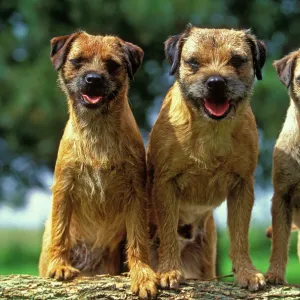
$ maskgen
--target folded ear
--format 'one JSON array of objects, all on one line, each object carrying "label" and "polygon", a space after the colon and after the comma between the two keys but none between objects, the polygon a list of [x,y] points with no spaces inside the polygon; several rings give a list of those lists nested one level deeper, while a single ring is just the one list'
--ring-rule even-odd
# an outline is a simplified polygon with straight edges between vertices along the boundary
[{"label": "folded ear", "polygon": [[262,80],[262,73],[261,71],[265,63],[266,59],[266,53],[267,51],[265,43],[263,41],[256,39],[256,37],[255,36],[251,34],[246,32],[246,39],[250,46],[253,58],[253,63],[255,74],[258,80]]},{"label": "folded ear", "polygon": [[128,75],[131,80],[133,80],[135,74],[139,68],[142,63],[144,55],[144,54],[143,50],[139,47],[133,44],[128,42],[124,42],[123,48],[125,53],[125,61]]},{"label": "folded ear", "polygon": [[81,32],[79,32],[70,35],[66,35],[52,38],[50,42],[51,44],[50,58],[53,65],[56,70],[59,70],[62,66],[70,49],[71,44],[74,40],[80,33]]},{"label": "folded ear", "polygon": [[292,81],[293,77],[293,72],[297,55],[297,52],[293,52],[288,55],[284,56],[282,59],[274,61],[273,66],[274,66],[280,80],[287,88],[289,87]]},{"label": "folded ear", "polygon": [[183,33],[172,36],[168,38],[165,42],[165,54],[168,61],[171,65],[170,75],[174,75],[177,71],[179,67],[180,63],[182,49],[184,42],[184,40],[188,35],[193,26],[189,23],[186,29]]}]

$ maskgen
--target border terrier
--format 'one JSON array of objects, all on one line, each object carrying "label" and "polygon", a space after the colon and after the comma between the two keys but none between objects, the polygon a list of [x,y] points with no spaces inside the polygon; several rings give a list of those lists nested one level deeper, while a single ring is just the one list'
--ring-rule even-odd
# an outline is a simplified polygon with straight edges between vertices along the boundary
[{"label": "border terrier", "polygon": [[274,66],[281,82],[285,85],[288,90],[290,98],[290,103],[284,125],[274,148],[272,177],[274,190],[272,201],[272,249],[270,261],[270,266],[266,275],[266,279],[269,283],[278,284],[285,283],[285,275],[288,258],[288,254],[289,238],[292,227],[292,221],[298,230],[300,227],[300,203],[299,199],[300,193],[300,187],[299,183],[300,179],[300,111],[300,49],[274,62]]},{"label": "border terrier", "polygon": [[69,117],[59,148],[55,169],[52,203],[52,212],[46,224],[39,266],[40,276],[47,276],[60,280],[69,280],[78,275],[89,276],[106,273],[119,275],[121,262],[120,245],[127,236],[127,249],[131,280],[131,290],[142,298],[156,295],[156,275],[149,265],[148,260],[149,246],[147,226],[147,213],[146,174],[145,151],[141,135],[128,103],[127,95],[129,83],[141,64],[144,54],[141,48],[114,36],[94,36],[81,31],[70,35],[56,37],[51,40],[51,60],[54,67],[59,73],[59,83],[67,98]]},{"label": "border terrier", "polygon": [[152,130],[147,150],[147,164],[153,214],[152,221],[157,229],[159,244],[157,252],[158,264],[151,262],[158,271],[160,286],[166,288],[178,288],[182,277],[189,278],[207,279],[215,276],[216,244],[216,232],[212,211],[227,198],[228,210],[228,222],[231,244],[230,255],[238,284],[251,290],[258,290],[265,285],[264,276],[254,268],[248,252],[248,232],[254,198],[254,171],[257,165],[258,149],[258,137],[255,120],[249,103],[255,78],[262,79],[261,71],[266,57],[266,49],[264,43],[256,39],[249,31],[222,29],[201,29],[190,25],[183,33],[170,37],[165,43],[165,54],[171,66],[170,74],[175,76],[175,82],[165,97],[157,120]]}]

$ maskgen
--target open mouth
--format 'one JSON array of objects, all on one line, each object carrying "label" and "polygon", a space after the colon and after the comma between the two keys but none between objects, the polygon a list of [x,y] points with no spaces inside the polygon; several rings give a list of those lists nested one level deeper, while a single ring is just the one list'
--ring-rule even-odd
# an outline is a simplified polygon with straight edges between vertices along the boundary
[{"label": "open mouth", "polygon": [[83,101],[87,104],[95,105],[99,103],[103,100],[103,96],[92,96],[84,94],[81,94],[81,97]]},{"label": "open mouth", "polygon": [[211,99],[205,98],[203,103],[204,109],[208,116],[214,119],[221,119],[225,117],[230,112],[231,108],[230,99],[225,99],[221,101],[215,101]]}]

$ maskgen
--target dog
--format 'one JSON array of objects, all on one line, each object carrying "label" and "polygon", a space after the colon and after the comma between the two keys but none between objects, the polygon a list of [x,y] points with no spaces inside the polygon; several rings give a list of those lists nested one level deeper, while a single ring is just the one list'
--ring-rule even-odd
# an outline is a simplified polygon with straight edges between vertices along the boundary
[{"label": "dog", "polygon": [[159,242],[151,246],[152,267],[158,272],[160,286],[164,288],[177,288],[183,278],[209,279],[215,276],[216,246],[216,232],[212,211],[227,198],[228,208],[228,221],[231,243],[230,255],[238,284],[251,290],[258,290],[265,285],[264,276],[253,267],[248,251],[248,231],[254,199],[254,171],[257,165],[258,147],[258,137],[255,120],[249,102],[255,78],[262,79],[261,71],[266,58],[266,48],[263,42],[255,38],[249,31],[222,29],[202,29],[189,25],[183,33],[170,37],[165,43],[165,54],[171,66],[170,74],[175,76],[175,82],[165,97],[161,110],[150,134],[147,153],[148,189],[151,197],[152,215],[152,228],[156,228],[157,236],[152,233],[152,238]]},{"label": "dog", "polygon": [[300,128],[299,124],[300,120],[300,63],[299,65],[300,50],[293,52],[279,60],[274,62],[274,66],[280,80],[288,90],[290,98],[290,103],[284,125],[274,147],[272,176],[274,191],[272,199],[272,248],[270,260],[270,265],[266,275],[266,280],[272,284],[282,284],[286,282],[285,277],[286,267],[288,259],[288,252],[289,238],[292,227],[292,221],[298,230],[300,227],[300,200],[299,202],[300,188],[299,182],[300,180],[300,149],[299,145],[300,139]]},{"label": "dog", "polygon": [[127,238],[128,261],[131,278],[131,291],[142,298],[153,297],[157,294],[156,275],[148,263],[149,242],[147,228],[147,209],[145,149],[141,135],[128,103],[127,95],[129,84],[142,62],[144,52],[137,46],[113,36],[95,36],[81,31],[69,35],[56,37],[51,40],[51,60],[54,67],[59,73],[59,83],[68,98],[69,118],[59,148],[55,169],[51,214],[46,224],[39,266],[40,275],[62,280],[70,280],[78,275],[91,276],[98,274],[119,274],[121,265],[121,242]]}]

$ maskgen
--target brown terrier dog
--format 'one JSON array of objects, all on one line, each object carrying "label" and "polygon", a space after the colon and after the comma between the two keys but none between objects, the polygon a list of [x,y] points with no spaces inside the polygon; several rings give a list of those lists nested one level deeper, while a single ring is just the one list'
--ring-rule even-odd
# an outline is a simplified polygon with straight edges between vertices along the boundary
[{"label": "brown terrier dog", "polygon": [[288,257],[288,249],[290,232],[293,220],[296,227],[300,229],[300,202],[299,198],[300,194],[300,187],[299,183],[300,179],[300,62],[300,49],[286,56],[280,60],[274,62],[274,66],[281,82],[288,88],[290,99],[290,104],[284,125],[275,146],[273,154],[273,167],[272,174],[274,190],[274,194],[272,200],[272,251],[270,261],[270,266],[266,275],[266,280],[271,283],[277,284],[281,284],[285,282],[285,274]]},{"label": "brown terrier dog", "polygon": [[120,244],[127,234],[128,258],[131,277],[131,290],[142,298],[157,295],[156,276],[148,264],[147,199],[145,186],[146,178],[145,152],[142,138],[128,103],[127,95],[129,79],[133,78],[143,59],[143,51],[138,47],[113,36],[93,36],[81,31],[70,35],[53,38],[51,42],[51,59],[55,69],[59,71],[59,82],[68,99],[69,117],[60,145],[55,170],[55,178],[53,188],[52,213],[46,225],[39,267],[41,276],[48,276],[60,280],[72,279],[81,271],[82,275],[92,275],[105,273],[116,274],[120,273]]},{"label": "brown terrier dog", "polygon": [[266,51],[264,44],[247,31],[241,31],[222,29],[202,29],[189,26],[183,33],[169,38],[165,44],[166,56],[171,65],[171,74],[176,76],[176,81],[169,91],[164,101],[158,118],[151,133],[147,153],[147,163],[154,214],[154,221],[159,235],[158,266],[161,287],[177,288],[182,276],[203,279],[215,277],[216,234],[212,211],[227,198],[228,206],[228,221],[231,243],[230,254],[238,284],[251,290],[257,290],[265,285],[264,276],[253,267],[248,251],[248,230],[254,198],[254,172],[257,163],[258,149],[258,138],[255,120],[251,110],[249,102],[255,77],[261,80],[261,69],[265,63]]}]

